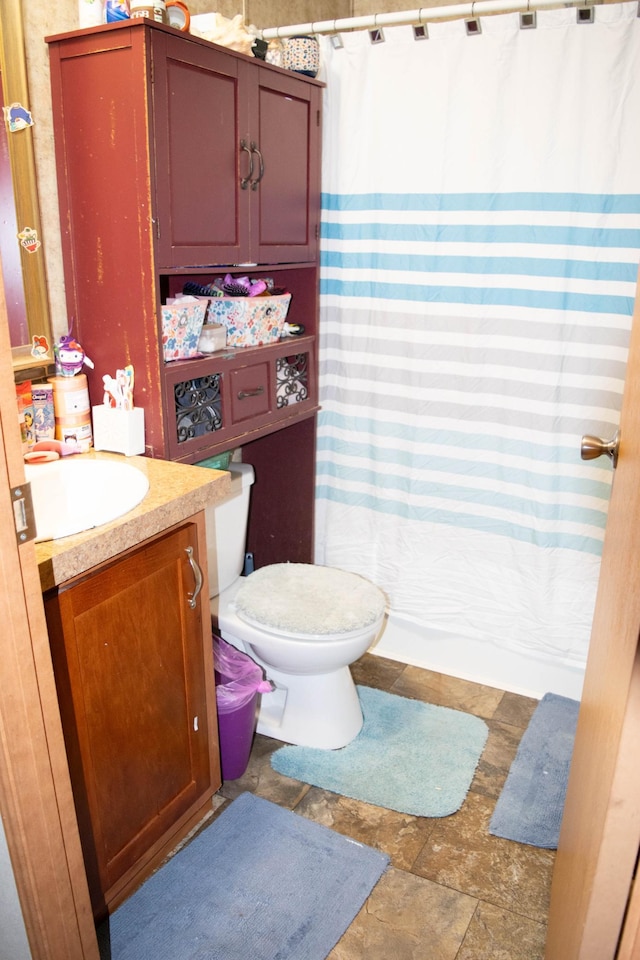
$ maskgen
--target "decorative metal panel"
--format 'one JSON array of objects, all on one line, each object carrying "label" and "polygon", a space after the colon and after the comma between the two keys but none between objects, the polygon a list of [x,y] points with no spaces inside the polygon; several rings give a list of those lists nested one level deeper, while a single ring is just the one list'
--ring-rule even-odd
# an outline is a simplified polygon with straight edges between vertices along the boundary
[{"label": "decorative metal panel", "polygon": [[308,398],[309,382],[308,353],[303,353],[279,358],[276,362],[276,397],[278,409],[304,401]]},{"label": "decorative metal panel", "polygon": [[175,383],[174,390],[177,442],[181,443],[219,430],[223,427],[221,388],[221,373],[210,375]]}]

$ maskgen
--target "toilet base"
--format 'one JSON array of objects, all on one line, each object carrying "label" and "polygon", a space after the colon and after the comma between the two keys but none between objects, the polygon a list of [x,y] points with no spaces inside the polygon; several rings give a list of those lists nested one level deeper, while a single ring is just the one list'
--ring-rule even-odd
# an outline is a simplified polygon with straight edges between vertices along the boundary
[{"label": "toilet base", "polygon": [[250,645],[222,628],[219,635],[238,649],[243,650],[264,668],[266,678],[274,684],[274,691],[260,695],[257,725],[257,733],[292,744],[327,749],[338,749],[347,745],[359,732],[363,724],[363,715],[356,689],[348,665],[326,674],[289,675],[264,663]]},{"label": "toilet base", "polygon": [[[265,642],[265,633],[240,620],[232,607],[237,585],[232,585],[224,594],[211,599],[212,624],[219,635],[238,649],[245,652],[264,669],[265,676],[275,687],[271,693],[261,694],[257,725],[257,733],[291,744],[326,749],[340,749],[352,741],[363,727],[363,714],[355,685],[348,665],[364,653],[374,642],[380,630],[382,620],[356,635],[337,642],[330,658],[327,672],[318,664],[320,647],[315,654],[311,645],[301,665],[299,656],[289,657],[291,663],[279,663],[279,669],[265,661],[257,651]],[[347,665],[335,666],[336,661]],[[283,649],[277,651],[282,658]]]},{"label": "toilet base", "polygon": [[[327,749],[338,749],[347,745],[361,730],[363,723],[362,711],[355,686],[349,668],[345,666],[330,674],[290,678],[270,667],[266,667],[267,676],[275,685],[274,692],[262,694],[258,716],[257,730],[260,734],[292,744]],[[288,685],[290,679],[294,679],[294,684]]]}]

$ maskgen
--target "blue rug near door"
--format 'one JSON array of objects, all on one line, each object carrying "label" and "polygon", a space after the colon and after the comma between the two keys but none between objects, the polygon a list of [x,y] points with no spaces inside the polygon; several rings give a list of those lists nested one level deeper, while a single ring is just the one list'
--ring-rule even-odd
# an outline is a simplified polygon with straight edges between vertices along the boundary
[{"label": "blue rug near door", "polygon": [[378,851],[351,840],[268,801],[245,793],[158,871],[115,912],[109,921],[112,960],[323,960],[353,920],[387,866],[390,858]]},{"label": "blue rug near door", "polygon": [[557,849],[579,709],[578,701],[547,692],[539,703],[524,734],[490,822],[489,832],[496,836],[547,849]]},{"label": "blue rug near door", "polygon": [[426,817],[445,817],[457,811],[463,803],[488,736],[487,724],[478,717],[448,708],[436,706],[363,686],[357,686],[364,717],[363,728],[355,739],[344,748],[334,751],[298,746],[285,746],[272,754],[271,765],[277,772],[345,796],[401,812]]}]

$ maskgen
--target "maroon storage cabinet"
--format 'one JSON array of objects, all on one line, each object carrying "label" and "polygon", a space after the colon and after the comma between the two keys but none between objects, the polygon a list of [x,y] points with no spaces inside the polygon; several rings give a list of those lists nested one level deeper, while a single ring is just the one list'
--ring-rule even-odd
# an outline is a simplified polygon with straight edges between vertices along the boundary
[{"label": "maroon storage cabinet", "polygon": [[[244,460],[256,466],[247,544],[258,566],[277,561],[312,561],[317,382],[318,264],[320,203],[321,84],[143,18],[48,38],[65,278],[69,317],[75,334],[97,368],[88,372],[91,403],[102,403],[102,375],[132,363],[135,369],[135,401],[145,409],[146,453],[151,456],[193,463],[241,446]],[[305,326],[305,335],[260,347],[235,348],[187,361],[163,362],[160,306],[190,280],[203,285],[226,273],[269,277],[293,294],[287,321]]]}]

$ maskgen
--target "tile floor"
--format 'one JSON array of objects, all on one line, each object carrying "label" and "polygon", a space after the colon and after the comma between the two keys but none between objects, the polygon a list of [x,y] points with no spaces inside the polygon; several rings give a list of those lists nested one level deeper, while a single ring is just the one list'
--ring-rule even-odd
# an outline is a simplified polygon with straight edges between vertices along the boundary
[{"label": "tile floor", "polygon": [[542,960],[551,877],[555,853],[490,836],[488,824],[519,742],[538,701],[485,686],[457,679],[367,654],[352,667],[355,682],[434,704],[460,709],[484,718],[489,727],[489,738],[462,809],[450,817],[430,819],[405,815],[345,798],[277,774],[270,766],[270,755],[282,743],[257,735],[247,770],[242,778],[225,783],[215,799],[216,815],[239,794],[247,790],[389,854],[392,863],[352,924],[330,954],[328,960],[478,960]]}]

